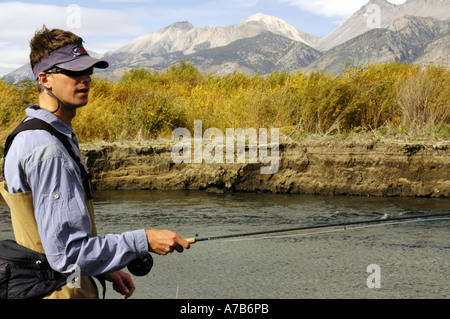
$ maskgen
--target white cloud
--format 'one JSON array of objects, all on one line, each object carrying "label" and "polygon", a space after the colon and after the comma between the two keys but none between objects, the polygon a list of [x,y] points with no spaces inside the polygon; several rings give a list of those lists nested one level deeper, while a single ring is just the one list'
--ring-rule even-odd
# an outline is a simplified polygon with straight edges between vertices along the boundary
[{"label": "white cloud", "polygon": [[[0,41],[15,39],[20,38],[31,37],[35,30],[41,27],[44,23],[50,28],[56,27],[68,30],[72,27],[74,32],[85,36],[96,35],[135,35],[143,33],[143,28],[134,23],[131,18],[125,13],[120,11],[105,9],[98,9],[78,7],[77,5],[63,6],[40,4],[34,4],[18,2],[5,2],[0,4],[0,20],[3,26],[8,26],[0,31]],[[74,21],[80,22],[74,25]]]},{"label": "white cloud", "polygon": [[316,14],[321,15],[328,17],[345,17],[349,16],[366,4],[368,0],[348,0],[344,1],[330,0],[317,0],[313,1],[309,0],[280,0],[278,1],[288,3],[299,8]]},{"label": "white cloud", "polygon": [[75,5],[63,6],[35,3],[13,2],[2,2],[0,5],[0,19],[2,26],[0,30],[0,59],[3,63],[2,67],[3,71],[9,65],[23,64],[28,62],[29,46],[29,42],[33,36],[36,30],[41,28],[44,24],[49,28],[59,28],[73,32],[80,36],[85,40],[87,48],[90,50],[89,39],[100,37],[114,37],[117,42],[117,37],[130,36],[137,36],[146,32],[146,30],[133,21],[131,17],[126,12],[116,11],[118,10],[86,8]]},{"label": "white cloud", "polygon": [[398,5],[402,4],[406,2],[406,0],[387,0],[388,2]]},{"label": "white cloud", "polygon": [[[300,8],[300,9],[304,10],[320,15],[328,17],[348,18],[354,13],[370,1],[368,0],[347,0],[343,1],[333,0],[313,0],[315,1],[307,0],[278,0],[281,2],[287,3]],[[407,0],[387,0],[394,4],[403,4]]]}]

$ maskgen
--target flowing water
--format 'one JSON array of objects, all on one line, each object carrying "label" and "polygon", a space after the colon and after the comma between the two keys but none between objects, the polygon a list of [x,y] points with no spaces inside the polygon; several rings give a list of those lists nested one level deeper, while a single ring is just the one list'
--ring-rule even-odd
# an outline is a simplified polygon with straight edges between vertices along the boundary
[{"label": "flowing water", "polygon": [[[194,244],[182,254],[175,252],[166,256],[153,255],[154,263],[152,271],[146,277],[133,277],[137,287],[133,298],[227,299],[242,298],[248,299],[353,298],[448,298],[450,294],[449,262],[450,258],[450,218],[442,218],[438,220],[427,219],[392,224],[362,225],[300,231],[206,241]],[[203,237],[345,222],[411,215],[450,213],[450,199],[438,199],[300,196],[262,193],[230,193],[222,194],[192,191],[97,191],[95,195],[96,205],[96,218],[99,235],[143,228],[161,228],[174,230],[184,237]],[[4,202],[0,200],[0,239],[12,238],[8,209]],[[123,298],[109,287],[106,298]],[[368,271],[369,265],[375,265],[377,272]],[[381,288],[371,288],[376,282]]]}]

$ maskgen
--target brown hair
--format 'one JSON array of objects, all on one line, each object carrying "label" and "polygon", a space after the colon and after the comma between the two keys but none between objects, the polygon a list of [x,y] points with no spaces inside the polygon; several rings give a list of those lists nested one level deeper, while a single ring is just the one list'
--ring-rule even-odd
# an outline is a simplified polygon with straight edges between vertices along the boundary
[{"label": "brown hair", "polygon": [[60,29],[54,29],[50,30],[44,25],[41,30],[37,30],[34,36],[30,42],[30,46],[31,50],[30,55],[30,63],[32,68],[43,58],[47,56],[52,52],[60,48],[70,44],[80,43],[84,42],[82,38],[69,31],[65,31]]}]

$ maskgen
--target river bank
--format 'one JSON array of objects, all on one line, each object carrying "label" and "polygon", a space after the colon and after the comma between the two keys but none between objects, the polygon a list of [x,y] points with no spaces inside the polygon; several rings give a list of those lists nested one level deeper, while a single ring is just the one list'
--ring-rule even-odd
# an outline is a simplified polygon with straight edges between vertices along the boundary
[{"label": "river bank", "polygon": [[174,163],[170,154],[175,143],[171,141],[103,143],[90,143],[81,145],[82,154],[93,177],[93,187],[100,190],[113,189],[178,190],[203,190],[213,192],[225,192],[229,191],[340,195],[385,196],[450,198],[450,141],[411,142],[399,140],[350,139],[344,140],[334,137],[329,138],[307,139],[296,142],[291,141],[279,142],[279,167],[277,173],[268,175],[261,174],[261,164],[244,163],[220,164]]}]

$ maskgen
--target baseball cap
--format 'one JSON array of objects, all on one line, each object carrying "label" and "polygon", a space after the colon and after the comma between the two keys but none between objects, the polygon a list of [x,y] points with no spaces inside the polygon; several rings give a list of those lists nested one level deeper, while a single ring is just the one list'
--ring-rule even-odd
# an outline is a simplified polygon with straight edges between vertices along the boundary
[{"label": "baseball cap", "polygon": [[39,73],[44,72],[54,67],[56,67],[70,71],[83,71],[92,67],[101,68],[107,68],[109,65],[107,61],[94,58],[90,56],[81,43],[76,43],[74,44],[70,44],[60,48],[52,52],[47,56],[43,58],[34,66],[33,71],[35,78],[38,78]]}]

